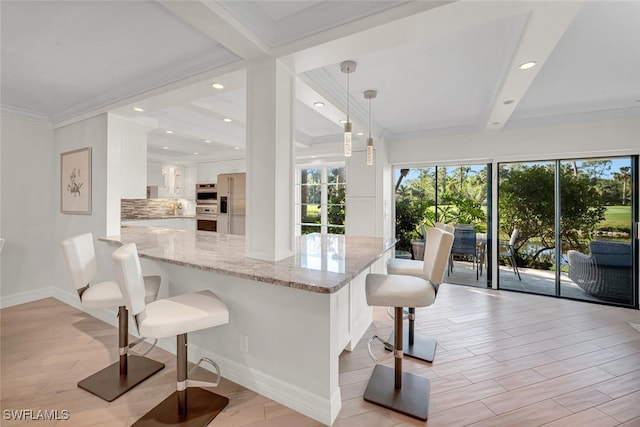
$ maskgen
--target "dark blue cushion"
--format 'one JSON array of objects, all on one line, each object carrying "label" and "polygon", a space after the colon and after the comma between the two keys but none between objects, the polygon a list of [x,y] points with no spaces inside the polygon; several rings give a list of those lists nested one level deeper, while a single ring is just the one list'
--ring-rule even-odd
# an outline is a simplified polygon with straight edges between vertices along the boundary
[{"label": "dark blue cushion", "polygon": [[596,263],[596,264],[606,266],[616,266],[631,267],[631,247],[630,243],[602,240],[594,240],[590,242],[590,248],[592,256]]}]

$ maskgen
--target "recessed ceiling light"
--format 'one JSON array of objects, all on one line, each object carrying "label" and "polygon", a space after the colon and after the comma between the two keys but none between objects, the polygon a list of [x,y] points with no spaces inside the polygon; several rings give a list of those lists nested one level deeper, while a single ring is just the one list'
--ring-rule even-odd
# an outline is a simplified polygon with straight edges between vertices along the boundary
[{"label": "recessed ceiling light", "polygon": [[314,102],[314,106],[317,107],[323,107],[325,104],[323,102],[317,101],[318,102]]},{"label": "recessed ceiling light", "polygon": [[232,121],[230,118],[224,118],[223,121],[228,123]]},{"label": "recessed ceiling light", "polygon": [[535,61],[528,61],[518,66],[518,69],[523,70],[531,69],[537,65],[537,62]]},{"label": "recessed ceiling light", "polygon": [[210,143],[213,141],[209,140],[204,140],[205,143]]},{"label": "recessed ceiling light", "polygon": [[134,107],[133,110],[139,112],[144,112],[144,109],[140,107]]},{"label": "recessed ceiling light", "polygon": [[162,148],[166,150],[170,147],[167,146],[163,146]]},{"label": "recessed ceiling light", "polygon": [[514,100],[510,99],[511,100],[507,100],[503,101],[503,104],[506,105],[513,104],[511,103],[516,102]]},{"label": "recessed ceiling light", "polygon": [[362,132],[358,132],[357,134],[358,136],[362,136],[365,134]]},{"label": "recessed ceiling light", "polygon": [[214,83],[211,86],[216,89],[223,89],[224,87],[224,85],[220,83],[216,83],[218,82]]},{"label": "recessed ceiling light", "polygon": [[171,130],[166,130],[165,132],[168,134],[172,134],[175,133]]},{"label": "recessed ceiling light", "polygon": [[344,124],[348,122],[344,119],[343,119],[338,122],[342,124]]},{"label": "recessed ceiling light", "polygon": [[200,153],[196,152],[193,152],[194,155],[198,155]]},{"label": "recessed ceiling light", "polygon": [[234,147],[235,150],[240,150],[240,147]]}]

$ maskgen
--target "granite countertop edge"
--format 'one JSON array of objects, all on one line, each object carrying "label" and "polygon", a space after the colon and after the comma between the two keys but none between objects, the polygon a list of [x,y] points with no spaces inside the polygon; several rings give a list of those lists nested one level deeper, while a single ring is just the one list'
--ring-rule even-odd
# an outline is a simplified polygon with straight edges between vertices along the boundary
[{"label": "granite countertop edge", "polygon": [[180,219],[184,218],[189,219],[195,219],[196,215],[163,215],[159,216],[153,216],[143,217],[131,218],[121,219],[121,222],[135,221],[146,220],[169,219]]},{"label": "granite countertop edge", "polygon": [[[299,280],[289,280],[278,277],[277,270],[273,275],[256,273],[262,270],[269,271],[274,268],[278,269],[278,263],[284,260],[274,262],[256,259],[250,260],[257,265],[246,267],[241,266],[227,268],[220,266],[207,265],[199,262],[148,253],[152,248],[139,248],[139,257],[171,264],[240,278],[322,294],[330,294],[338,291],[382,257],[385,252],[393,248],[393,244],[387,243],[383,250],[351,272],[337,272],[317,270],[296,266],[282,266],[283,271],[281,275],[287,276],[287,269],[302,272],[306,277]],[[119,246],[130,239],[123,239],[122,235],[101,237],[97,240]],[[244,271],[240,271],[239,268],[248,268]]]}]

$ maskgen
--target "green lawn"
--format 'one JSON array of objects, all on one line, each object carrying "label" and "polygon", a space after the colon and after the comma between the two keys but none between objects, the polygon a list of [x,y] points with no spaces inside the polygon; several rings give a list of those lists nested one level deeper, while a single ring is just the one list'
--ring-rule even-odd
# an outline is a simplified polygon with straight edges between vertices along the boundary
[{"label": "green lawn", "polygon": [[613,231],[630,231],[631,223],[631,206],[608,206],[605,215],[605,221],[597,228]]}]

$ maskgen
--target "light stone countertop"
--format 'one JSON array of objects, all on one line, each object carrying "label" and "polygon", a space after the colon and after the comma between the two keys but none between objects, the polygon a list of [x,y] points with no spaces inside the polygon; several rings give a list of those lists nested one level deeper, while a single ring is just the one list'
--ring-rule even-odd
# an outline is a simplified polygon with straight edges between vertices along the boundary
[{"label": "light stone countertop", "polygon": [[395,245],[395,239],[345,235],[331,235],[312,234],[299,237],[296,241],[295,255],[275,262],[254,259],[245,257],[245,236],[231,235],[203,231],[174,230],[155,227],[129,227],[121,229],[121,235],[99,238],[99,240],[118,245],[131,242],[136,243],[140,257],[243,278],[256,281],[321,293],[335,293]]},{"label": "light stone countertop", "polygon": [[195,219],[195,215],[157,215],[153,216],[137,218],[123,219],[122,218],[121,222],[140,221],[150,220],[167,219]]}]

